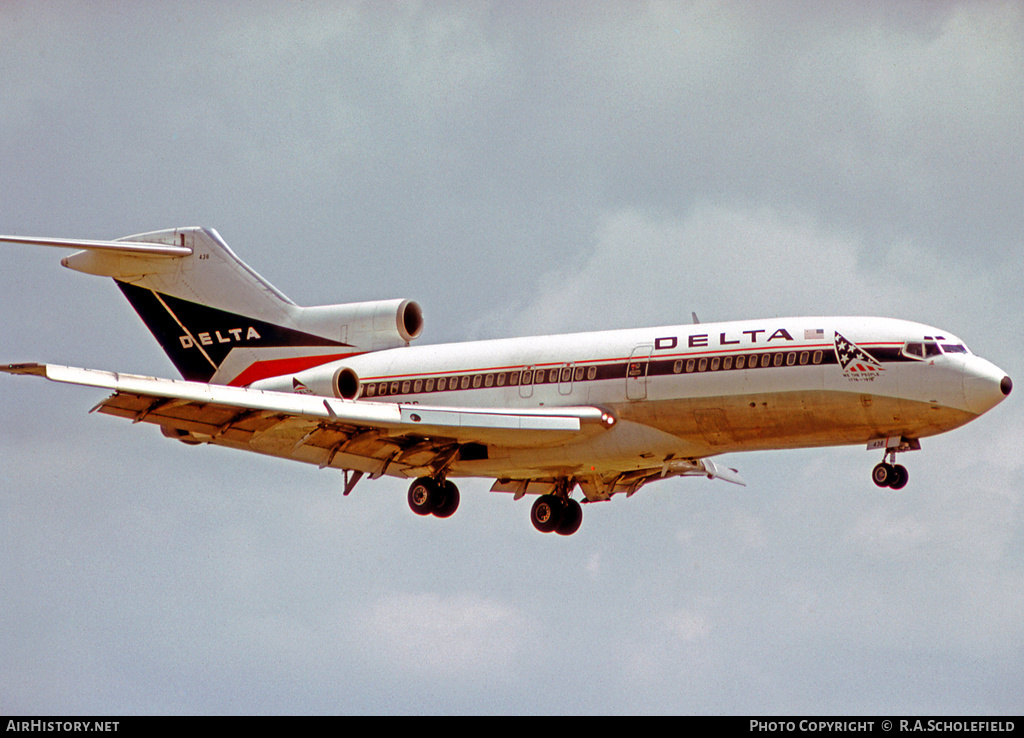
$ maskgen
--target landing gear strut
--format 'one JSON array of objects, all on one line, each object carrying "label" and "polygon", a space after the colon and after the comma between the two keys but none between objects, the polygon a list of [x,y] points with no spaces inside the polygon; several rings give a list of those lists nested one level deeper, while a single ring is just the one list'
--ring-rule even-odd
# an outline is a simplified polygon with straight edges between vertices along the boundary
[{"label": "landing gear strut", "polygon": [[460,497],[458,489],[455,484],[447,480],[442,480],[426,477],[422,477],[414,481],[410,487],[408,494],[408,503],[413,512],[421,516],[432,515],[439,518],[447,518],[454,514],[459,505]]}]

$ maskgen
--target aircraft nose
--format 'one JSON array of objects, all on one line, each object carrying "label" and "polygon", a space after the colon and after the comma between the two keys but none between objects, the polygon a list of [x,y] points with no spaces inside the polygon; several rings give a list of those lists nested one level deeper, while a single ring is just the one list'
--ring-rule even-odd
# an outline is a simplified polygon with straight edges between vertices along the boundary
[{"label": "aircraft nose", "polygon": [[966,404],[969,410],[980,415],[994,407],[1005,399],[1011,393],[1013,384],[1011,378],[1003,371],[991,363],[977,357],[971,357],[975,360],[964,363],[963,387]]}]

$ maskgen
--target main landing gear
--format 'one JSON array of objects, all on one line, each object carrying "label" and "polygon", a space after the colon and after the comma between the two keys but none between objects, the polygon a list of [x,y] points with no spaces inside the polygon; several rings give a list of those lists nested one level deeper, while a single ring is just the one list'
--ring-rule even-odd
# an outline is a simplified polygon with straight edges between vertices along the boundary
[{"label": "main landing gear", "polygon": [[[554,532],[563,536],[573,535],[580,528],[583,516],[581,504],[568,496],[569,485],[565,482],[558,493],[541,495],[533,505],[531,511],[531,522],[538,531],[546,533]],[[447,480],[428,477],[417,478],[411,485],[408,494],[408,503],[413,512],[421,516],[432,515],[439,518],[447,518],[454,514],[459,505],[460,499],[459,491],[455,484]]]},{"label": "main landing gear", "polygon": [[455,484],[447,480],[423,477],[415,480],[410,487],[408,494],[408,503],[413,512],[421,516],[432,515],[439,518],[447,518],[454,514],[459,505],[460,499],[459,491]]},{"label": "main landing gear", "polygon": [[531,511],[531,522],[537,530],[543,533],[553,532],[565,536],[571,535],[578,530],[582,522],[582,507],[578,502],[567,496],[563,497],[550,494],[540,496],[533,505]]}]

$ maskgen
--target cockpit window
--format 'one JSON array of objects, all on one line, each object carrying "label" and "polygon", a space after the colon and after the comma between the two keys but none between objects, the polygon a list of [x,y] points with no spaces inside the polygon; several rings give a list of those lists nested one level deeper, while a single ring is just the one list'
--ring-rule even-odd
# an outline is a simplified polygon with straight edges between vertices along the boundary
[{"label": "cockpit window", "polygon": [[[933,340],[928,340],[921,342],[907,342],[904,346],[902,352],[904,356],[912,359],[923,360],[935,357],[941,355],[941,351],[938,343]],[[950,353],[957,352],[955,349],[956,345],[951,345],[955,348]],[[965,352],[961,344],[960,350]]]},{"label": "cockpit window", "polygon": [[942,348],[943,352],[948,354],[959,353],[968,353],[966,347],[962,344],[942,344]]},{"label": "cockpit window", "polygon": [[916,359],[923,359],[924,355],[923,344],[915,342],[908,342],[904,347],[902,352],[905,356]]}]

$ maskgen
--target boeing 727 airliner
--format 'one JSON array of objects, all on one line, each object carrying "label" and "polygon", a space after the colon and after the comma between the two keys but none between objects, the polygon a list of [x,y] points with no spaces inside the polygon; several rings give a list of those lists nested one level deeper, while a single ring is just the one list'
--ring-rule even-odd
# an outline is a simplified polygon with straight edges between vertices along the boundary
[{"label": "boeing 727 airliner", "polygon": [[184,228],[141,234],[110,242],[1,236],[0,241],[78,249],[61,263],[74,270],[113,278],[184,378],[174,380],[44,364],[9,364],[1,370],[114,391],[95,411],[160,426],[164,435],[188,444],[214,444],[343,470],[346,495],[363,476],[411,478],[408,501],[415,514],[452,516],[461,500],[454,477],[493,477],[493,491],[536,496],[530,519],[538,531],[570,535],[580,528],[583,508],[572,496],[578,487],[585,502],[603,501],[623,492],[629,497],[648,482],[675,476],[705,476],[744,485],[737,471],[713,459],[729,452],[860,444],[883,454],[871,473],[875,485],[900,489],[909,479],[896,454],[920,448],[920,439],[957,428],[993,408],[1011,392],[1012,380],[993,364],[971,353],[959,338],[939,328],[889,318],[805,317],[687,325],[412,347],[423,328],[422,309],[409,299],[311,307],[297,306],[236,257],[214,229]]}]

